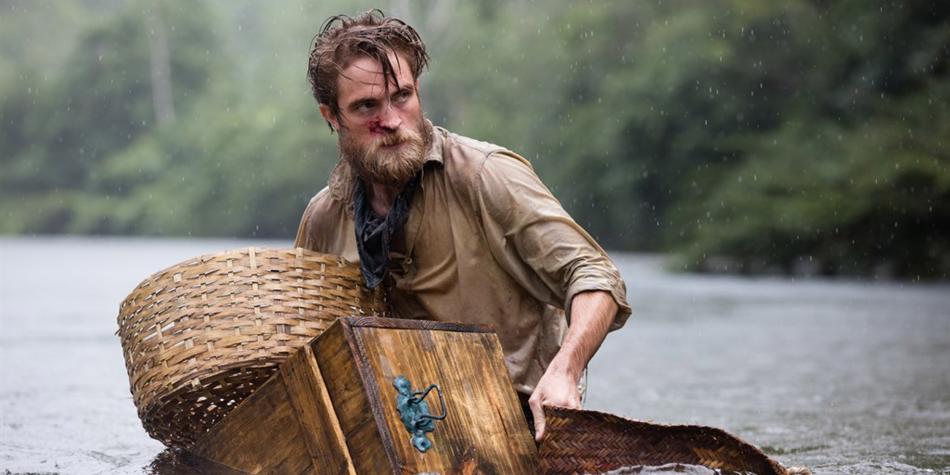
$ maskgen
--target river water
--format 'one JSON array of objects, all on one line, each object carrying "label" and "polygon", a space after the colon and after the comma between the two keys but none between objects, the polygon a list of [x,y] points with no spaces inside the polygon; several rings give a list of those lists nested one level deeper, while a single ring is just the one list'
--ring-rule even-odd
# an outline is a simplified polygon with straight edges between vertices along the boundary
[{"label": "river water", "polygon": [[[665,271],[661,257],[619,253],[614,255],[627,283],[634,315],[625,327],[609,336],[590,366],[588,408],[666,424],[690,423],[719,427],[757,445],[786,465],[805,465],[818,474],[897,473],[950,473],[950,285],[818,279],[762,278],[672,274]],[[164,447],[148,438],[136,417],[116,331],[117,304],[150,273],[199,254],[246,246],[287,247],[289,242],[112,238],[0,238],[0,472],[77,473],[143,473]]]}]

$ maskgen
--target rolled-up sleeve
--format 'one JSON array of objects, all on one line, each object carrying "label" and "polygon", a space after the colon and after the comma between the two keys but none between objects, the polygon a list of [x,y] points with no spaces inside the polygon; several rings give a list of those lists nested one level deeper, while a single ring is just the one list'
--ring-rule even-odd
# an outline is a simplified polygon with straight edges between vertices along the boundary
[{"label": "rolled-up sleeve", "polygon": [[598,290],[610,293],[618,306],[618,311],[610,330],[614,330],[623,326],[631,312],[626,296],[626,287],[616,266],[593,238],[568,215],[559,202],[541,181],[524,158],[509,152],[494,152],[486,158],[477,176],[474,203],[493,256],[506,271],[536,299],[563,309],[570,319],[570,305],[574,296],[581,292]]}]

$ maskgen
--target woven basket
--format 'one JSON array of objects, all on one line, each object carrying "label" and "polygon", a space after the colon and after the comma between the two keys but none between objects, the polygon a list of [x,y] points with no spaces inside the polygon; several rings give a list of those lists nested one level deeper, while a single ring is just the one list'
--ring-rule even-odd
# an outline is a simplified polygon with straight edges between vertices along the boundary
[{"label": "woven basket", "polygon": [[545,407],[546,430],[539,449],[541,474],[596,474],[636,466],[658,466],[670,464],[700,465],[725,472],[751,472],[758,475],[789,475],[786,469],[755,447],[719,429],[686,425],[672,426],[629,420],[613,415],[592,411]]},{"label": "woven basket", "polygon": [[171,447],[187,447],[274,373],[281,362],[311,339],[319,335],[338,317],[357,315],[382,315],[383,306],[378,294],[366,290],[358,267],[339,258],[301,249],[268,250],[249,248],[193,258],[157,273],[142,282],[120,305],[118,326],[134,402],[143,425],[149,435]]}]

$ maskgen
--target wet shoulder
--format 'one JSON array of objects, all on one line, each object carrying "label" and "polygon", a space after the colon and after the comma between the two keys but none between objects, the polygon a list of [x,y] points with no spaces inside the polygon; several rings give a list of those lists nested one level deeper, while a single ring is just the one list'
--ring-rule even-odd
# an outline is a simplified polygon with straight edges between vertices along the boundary
[{"label": "wet shoulder", "polygon": [[504,163],[512,161],[530,168],[530,163],[521,156],[502,146],[487,142],[474,139],[443,130],[444,135],[443,146],[443,156],[444,166],[448,180],[455,187],[467,190],[476,185],[485,167],[493,167],[500,162]]},{"label": "wet shoulder", "polygon": [[325,187],[310,200],[303,214],[294,245],[320,252],[338,254],[343,250],[345,236],[340,230],[347,228],[343,225],[350,219],[347,213],[347,205],[335,197],[329,188]]}]

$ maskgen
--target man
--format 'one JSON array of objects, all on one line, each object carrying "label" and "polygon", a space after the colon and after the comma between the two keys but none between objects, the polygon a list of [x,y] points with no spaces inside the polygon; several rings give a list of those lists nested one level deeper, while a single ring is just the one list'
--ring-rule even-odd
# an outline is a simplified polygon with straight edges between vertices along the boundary
[{"label": "man", "polygon": [[579,408],[581,374],[609,330],[621,327],[630,314],[620,273],[595,241],[569,217],[523,158],[502,147],[465,138],[433,126],[424,116],[419,97],[419,76],[429,60],[423,42],[412,26],[373,10],[354,18],[340,15],[328,20],[315,40],[309,59],[308,76],[322,116],[339,136],[340,161],[324,189],[311,200],[301,220],[295,245],[359,262],[368,287],[384,286],[394,316],[493,325],[499,335],[513,384],[529,407],[525,416],[533,420],[538,441],[544,434],[543,404]]}]

